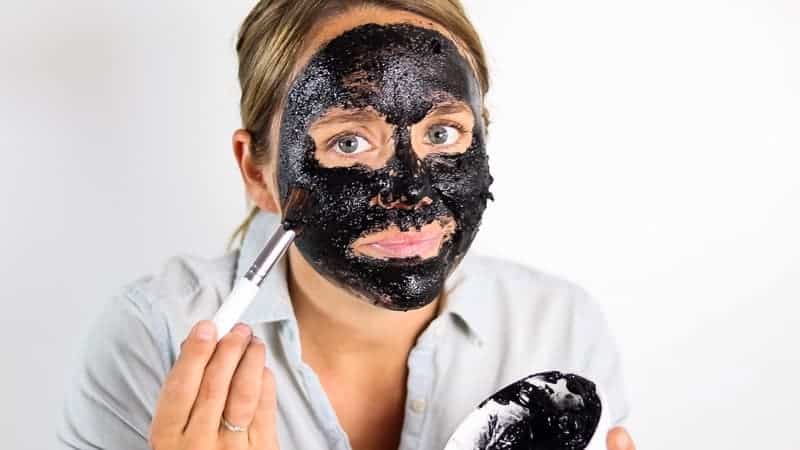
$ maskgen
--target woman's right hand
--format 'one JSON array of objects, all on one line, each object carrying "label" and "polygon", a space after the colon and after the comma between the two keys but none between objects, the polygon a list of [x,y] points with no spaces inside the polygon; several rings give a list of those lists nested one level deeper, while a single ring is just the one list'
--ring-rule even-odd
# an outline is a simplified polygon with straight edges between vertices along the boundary
[{"label": "woman's right hand", "polygon": [[[162,386],[150,431],[150,444],[153,450],[278,450],[275,383],[271,373],[265,366],[265,345],[260,339],[253,337],[250,328],[240,323],[217,343],[215,325],[210,321],[201,321],[196,324],[182,345],[180,354]],[[231,424],[243,427],[245,431],[235,432],[222,425],[223,417]]]}]

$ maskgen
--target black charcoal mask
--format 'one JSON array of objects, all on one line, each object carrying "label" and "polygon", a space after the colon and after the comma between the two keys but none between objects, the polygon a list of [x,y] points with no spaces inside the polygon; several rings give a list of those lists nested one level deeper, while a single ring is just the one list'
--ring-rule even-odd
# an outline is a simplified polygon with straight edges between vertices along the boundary
[{"label": "black charcoal mask", "polygon": [[[291,86],[281,124],[278,176],[280,194],[284,207],[290,188],[301,188],[309,193],[307,205],[286,225],[302,230],[295,242],[303,257],[325,278],[380,306],[395,310],[409,310],[429,304],[442,290],[446,278],[455,269],[476,235],[490,192],[491,178],[484,141],[480,89],[472,69],[452,41],[435,31],[406,24],[381,25],[367,24],[348,31],[331,41],[315,54]],[[394,153],[382,168],[370,168],[360,164],[350,167],[323,167],[315,156],[316,147],[308,131],[316,119],[332,108],[376,110],[394,129]],[[475,119],[471,143],[465,152],[457,154],[430,154],[420,160],[411,145],[410,127],[419,122],[439,103],[461,101],[469,106]],[[379,259],[354,253],[351,246],[358,238],[394,225],[403,230],[416,229],[435,221],[446,222],[455,221],[455,230],[441,246],[437,256],[425,259],[419,257]],[[416,208],[385,207],[372,202],[376,198],[384,199],[386,205],[401,198],[408,205],[423,205]],[[431,202],[419,202],[427,197]]]}]

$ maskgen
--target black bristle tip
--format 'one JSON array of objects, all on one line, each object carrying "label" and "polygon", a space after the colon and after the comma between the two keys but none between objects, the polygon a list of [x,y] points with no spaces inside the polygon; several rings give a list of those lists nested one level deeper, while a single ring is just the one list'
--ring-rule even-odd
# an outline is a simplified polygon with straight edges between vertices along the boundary
[{"label": "black bristle tip", "polygon": [[284,229],[288,230],[293,229],[297,232],[299,232],[301,223],[302,212],[308,200],[308,194],[307,190],[296,187],[291,188],[284,204],[282,222]]}]

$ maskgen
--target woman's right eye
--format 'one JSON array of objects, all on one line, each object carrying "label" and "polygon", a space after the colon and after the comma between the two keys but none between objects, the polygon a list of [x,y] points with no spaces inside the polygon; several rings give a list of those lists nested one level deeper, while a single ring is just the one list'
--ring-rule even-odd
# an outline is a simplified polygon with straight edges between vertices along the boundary
[{"label": "woman's right eye", "polygon": [[370,150],[371,148],[367,140],[360,136],[352,134],[353,135],[346,135],[336,138],[334,142],[334,150],[345,155],[352,155],[364,152]]}]

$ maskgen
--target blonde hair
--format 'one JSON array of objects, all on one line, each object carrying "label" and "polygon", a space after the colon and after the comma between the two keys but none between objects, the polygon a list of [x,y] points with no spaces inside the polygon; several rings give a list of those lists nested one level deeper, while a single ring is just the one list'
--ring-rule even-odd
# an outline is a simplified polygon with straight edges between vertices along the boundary
[{"label": "blonde hair", "polygon": [[[253,141],[250,151],[256,163],[265,164],[269,157],[269,130],[288,92],[294,67],[304,49],[305,40],[311,33],[314,26],[324,19],[354,8],[371,6],[410,12],[438,23],[451,33],[459,44],[464,48],[475,71],[484,97],[489,88],[489,76],[483,48],[477,32],[467,16],[460,0],[261,0],[251,11],[241,26],[236,47],[239,61],[239,80],[241,88],[240,108],[243,126],[251,134]],[[247,217],[231,236],[228,245],[229,250],[238,236],[243,240],[251,222],[260,209],[254,205]],[[484,122],[488,125],[488,112],[484,105],[482,112]]]}]

